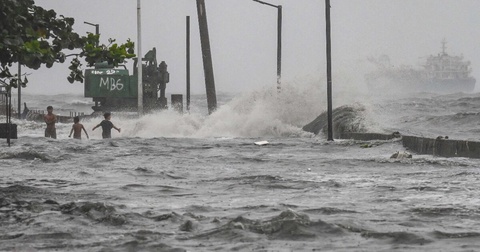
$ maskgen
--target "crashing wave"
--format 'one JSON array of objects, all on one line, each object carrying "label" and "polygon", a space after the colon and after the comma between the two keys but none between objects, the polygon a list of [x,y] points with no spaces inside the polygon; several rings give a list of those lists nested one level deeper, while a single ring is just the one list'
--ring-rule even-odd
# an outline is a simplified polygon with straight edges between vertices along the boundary
[{"label": "crashing wave", "polygon": [[[366,110],[364,106],[360,104],[353,105],[347,105],[339,107],[333,110],[332,113],[333,128],[334,138],[338,138],[340,136],[344,133],[349,132],[366,132],[367,130],[365,118],[364,114],[365,110]],[[322,132],[322,133],[326,133],[328,130],[328,116],[327,112],[324,112],[318,116],[318,117],[308,124],[303,127],[303,130],[309,132],[313,133],[317,135]]]}]

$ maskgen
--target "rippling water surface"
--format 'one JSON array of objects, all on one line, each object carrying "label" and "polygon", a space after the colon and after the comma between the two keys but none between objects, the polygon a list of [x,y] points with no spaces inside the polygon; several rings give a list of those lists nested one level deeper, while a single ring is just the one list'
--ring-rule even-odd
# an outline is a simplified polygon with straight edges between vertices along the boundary
[{"label": "rippling water surface", "polygon": [[352,141],[338,141],[331,143],[316,139],[270,139],[271,145],[255,146],[252,139],[239,138],[233,139],[220,138],[198,139],[179,138],[125,139],[80,141],[21,138],[12,148],[1,150],[0,219],[2,230],[0,237],[2,250],[29,249],[41,250],[100,251],[120,250],[139,251],[195,251],[252,250],[257,251],[348,250],[363,251],[399,249],[422,251],[472,251],[477,249],[480,233],[477,227],[480,219],[478,180],[478,161],[466,159],[447,159],[419,156],[405,160],[391,160],[389,154],[402,148],[399,142],[377,142],[373,148],[361,149],[361,143]]},{"label": "rippling water surface", "polygon": [[[180,115],[168,111],[135,119],[124,118],[114,112],[113,123],[122,129],[122,133],[114,132],[112,140],[102,140],[99,132],[90,130],[101,118],[83,121],[92,139],[74,140],[67,138],[71,124],[57,124],[58,140],[42,138],[44,124],[18,121],[20,137],[8,148],[2,140],[0,152],[0,250],[7,251],[357,251],[478,251],[480,244],[479,159],[445,158],[414,154],[412,159],[390,159],[392,153],[405,150],[399,141],[378,141],[364,142],[349,140],[326,141],[322,136],[313,136],[301,131],[301,126],[319,114],[315,110],[301,109],[293,101],[283,100],[284,106],[270,106],[275,100],[264,94],[257,94],[238,100],[226,101],[215,114],[208,117],[196,114]],[[476,129],[463,124],[459,132],[452,127],[460,118],[471,125],[479,121],[473,116],[478,97],[442,97],[423,99],[406,99],[367,105],[366,127],[388,131],[395,129],[412,133],[425,131],[427,135],[442,134],[475,139]],[[451,110],[439,110],[430,104],[447,104]],[[258,140],[267,140],[270,144],[263,146],[253,145]],[[394,116],[389,112],[402,107]],[[295,109],[304,113],[291,114]]]}]

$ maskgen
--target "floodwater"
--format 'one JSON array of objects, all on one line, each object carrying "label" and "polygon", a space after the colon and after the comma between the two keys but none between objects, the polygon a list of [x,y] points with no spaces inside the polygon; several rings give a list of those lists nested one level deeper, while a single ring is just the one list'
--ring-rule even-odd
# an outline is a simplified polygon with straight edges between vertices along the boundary
[{"label": "floodwater", "polygon": [[[114,113],[112,121],[122,132],[112,132],[113,139],[103,141],[100,130],[90,131],[102,118],[84,121],[91,139],[75,140],[67,138],[71,124],[57,124],[58,140],[42,138],[44,124],[15,120],[19,128],[19,139],[13,140],[11,148],[2,142],[0,152],[0,250],[5,251],[393,251],[480,251],[480,219],[479,160],[463,158],[445,158],[414,154],[412,159],[390,159],[393,152],[405,150],[399,141],[362,141],[344,140],[326,141],[324,137],[302,132],[301,127],[321,112],[283,100],[281,109],[271,105],[275,101],[265,94],[256,94],[245,97],[227,99],[212,116],[196,113],[179,115],[171,110],[135,119],[128,119]],[[376,130],[448,135],[462,139],[475,139],[477,130],[464,124],[478,125],[476,109],[480,100],[478,95],[459,95],[452,96],[431,96],[365,104],[365,127]],[[269,144],[257,147],[254,141],[267,140]],[[33,100],[31,107],[42,102]]]}]

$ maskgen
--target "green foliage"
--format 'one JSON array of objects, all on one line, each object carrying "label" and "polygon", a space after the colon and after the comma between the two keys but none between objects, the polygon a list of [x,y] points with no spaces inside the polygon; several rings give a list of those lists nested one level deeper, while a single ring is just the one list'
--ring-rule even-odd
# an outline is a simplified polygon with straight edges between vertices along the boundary
[{"label": "green foliage", "polygon": [[115,66],[122,63],[129,58],[135,57],[134,50],[134,43],[129,40],[124,44],[120,45],[110,38],[109,45],[99,45],[99,36],[89,33],[85,37],[73,32],[74,19],[62,16],[57,17],[57,13],[53,10],[47,10],[35,5],[34,0],[1,0],[0,9],[0,79],[13,87],[17,87],[19,83],[26,85],[26,79],[21,81],[20,76],[12,75],[9,69],[13,63],[18,63],[31,69],[38,69],[44,64],[48,69],[55,63],[63,63],[68,56],[62,51],[67,50],[76,50],[81,52],[68,55],[75,56],[69,67],[71,73],[67,78],[70,83],[77,81],[83,82],[83,75],[79,58],[84,58],[88,66],[92,66],[96,62],[105,61]]}]

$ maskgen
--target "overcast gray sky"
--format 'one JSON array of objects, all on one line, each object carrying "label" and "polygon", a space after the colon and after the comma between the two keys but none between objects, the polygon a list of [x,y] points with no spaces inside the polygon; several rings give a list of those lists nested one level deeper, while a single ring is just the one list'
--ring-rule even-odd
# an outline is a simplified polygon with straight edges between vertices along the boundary
[{"label": "overcast gray sky", "polygon": [[[334,85],[355,89],[362,88],[363,76],[368,69],[367,57],[377,57],[383,54],[389,55],[392,63],[399,65],[420,65],[427,55],[440,53],[442,40],[447,39],[447,53],[462,55],[472,63],[474,77],[480,80],[480,51],[479,47],[480,31],[478,27],[480,4],[479,0],[331,0]],[[276,36],[277,14],[276,9],[250,0],[206,0],[206,6],[217,92],[241,92],[276,85]],[[192,93],[205,93],[195,0],[142,0],[142,47],[143,53],[156,46],[158,61],[166,61],[171,76],[166,93],[185,93],[185,16],[191,16],[192,75]],[[283,83],[308,79],[325,80],[325,12],[323,0],[264,0],[273,4],[283,6],[283,50],[282,67]],[[75,18],[74,28],[77,33],[94,32],[95,28],[82,22],[100,23],[101,43],[107,43],[107,38],[115,38],[121,43],[129,39],[137,42],[137,0],[84,0],[80,1],[36,0],[36,4],[47,9],[53,9],[59,14]],[[52,69],[42,68],[36,71],[29,70],[29,83],[25,93],[70,93],[83,94],[83,83],[69,84],[66,79],[68,75],[68,65],[57,64]]]}]

